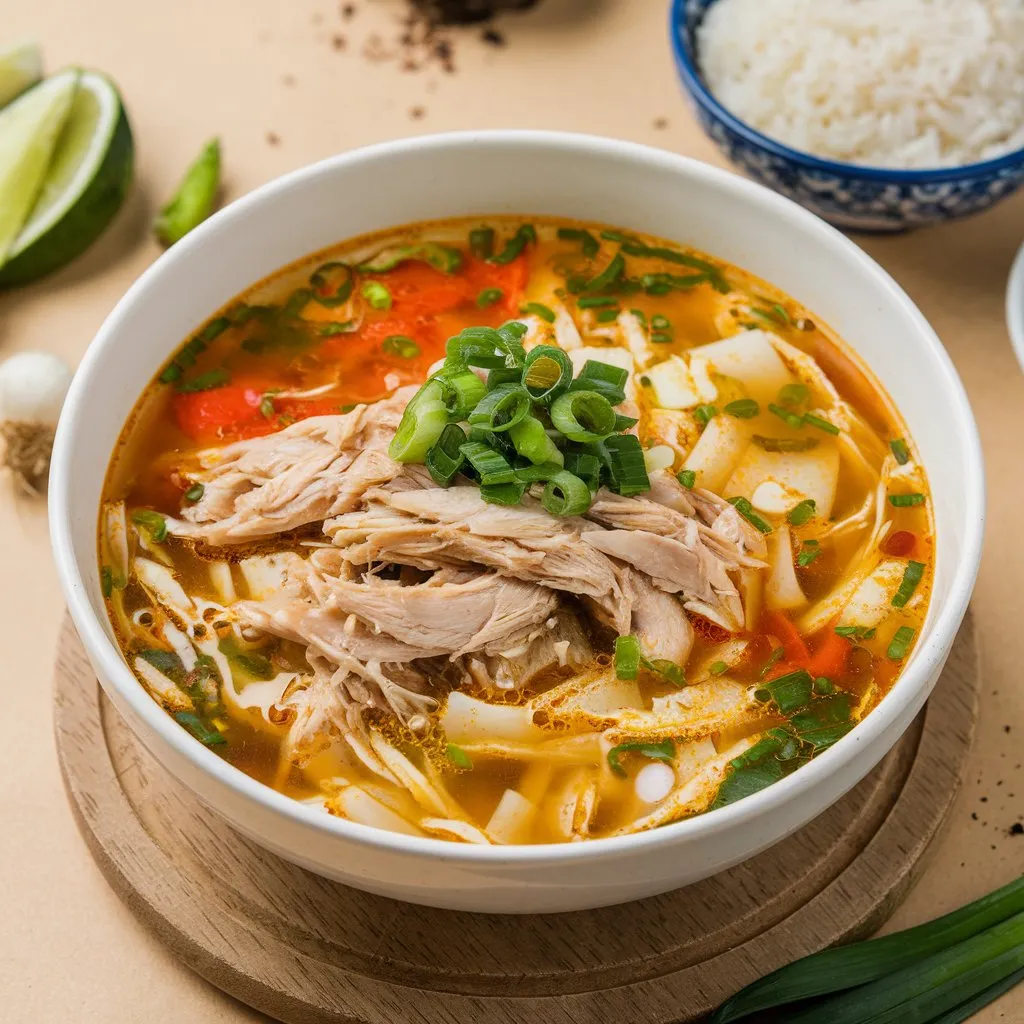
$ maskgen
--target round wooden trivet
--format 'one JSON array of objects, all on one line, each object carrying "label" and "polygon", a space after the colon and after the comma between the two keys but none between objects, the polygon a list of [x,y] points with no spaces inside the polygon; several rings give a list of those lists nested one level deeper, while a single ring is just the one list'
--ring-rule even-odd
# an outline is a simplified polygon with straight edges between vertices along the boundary
[{"label": "round wooden trivet", "polygon": [[887,918],[911,885],[959,787],[976,715],[979,677],[974,630],[968,617],[930,702],[894,750],[855,790],[801,831],[751,861],[696,885],[644,901],[596,911],[544,916],[488,916],[433,910],[373,896],[320,878],[272,855],[235,833],[151,759],[103,697],[72,627],[63,630],[56,674],[56,738],[66,786],[82,833],[108,881],[134,912],[190,967],[231,995],[289,1024],[669,1024],[694,1021],[738,988],[791,960],[836,942],[869,933]]}]

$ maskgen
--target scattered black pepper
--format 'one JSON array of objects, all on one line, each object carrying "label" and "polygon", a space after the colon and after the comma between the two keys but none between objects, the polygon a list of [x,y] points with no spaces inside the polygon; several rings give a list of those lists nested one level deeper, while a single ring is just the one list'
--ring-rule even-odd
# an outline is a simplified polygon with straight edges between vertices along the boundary
[{"label": "scattered black pepper", "polygon": [[269,145],[274,146],[278,146],[280,143],[280,137],[275,132],[269,131],[266,134],[266,140]]},{"label": "scattered black pepper", "polygon": [[343,3],[340,10],[341,16],[344,20],[348,20],[352,18],[356,12],[356,5],[352,3]]},{"label": "scattered black pepper", "polygon": [[657,130],[663,130],[668,128],[669,123],[667,118],[663,117],[657,117],[653,123],[653,127]]},{"label": "scattered black pepper", "polygon": [[971,815],[971,819],[975,821],[979,820],[978,819],[978,816],[976,812],[972,812]]},{"label": "scattered black pepper", "polygon": [[1003,726],[1003,728],[1004,732],[1008,734],[1011,732],[1011,725],[1007,724]]},{"label": "scattered black pepper", "polygon": [[425,116],[426,112],[425,108],[421,106],[416,106],[409,109],[409,116],[415,120],[421,119]]},{"label": "scattered black pepper", "polygon": [[1015,836],[1024,835],[1024,825],[1020,822],[1014,822],[1008,830],[1010,835]]},{"label": "scattered black pepper", "polygon": [[489,27],[483,30],[481,37],[484,42],[496,47],[502,47],[506,45],[505,37],[497,30]]},{"label": "scattered black pepper", "polygon": [[345,50],[347,45],[347,41],[345,37],[339,34],[332,35],[331,44],[334,50],[339,52]]},{"label": "scattered black pepper", "polygon": [[432,23],[444,25],[479,23],[490,19],[499,12],[511,10],[526,10],[534,6],[537,0],[412,0],[414,6],[420,10]]},{"label": "scattered black pepper", "polygon": [[989,802],[988,801],[988,797],[987,796],[983,796],[981,797],[980,798],[980,802],[985,803]]}]

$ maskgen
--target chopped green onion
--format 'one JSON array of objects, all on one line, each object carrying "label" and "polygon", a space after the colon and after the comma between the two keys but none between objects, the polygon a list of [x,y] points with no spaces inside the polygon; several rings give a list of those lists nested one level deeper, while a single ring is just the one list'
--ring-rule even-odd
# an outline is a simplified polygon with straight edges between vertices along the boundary
[{"label": "chopped green onion", "polygon": [[473,370],[467,368],[463,369],[448,368],[443,369],[432,378],[441,384],[444,404],[452,418],[456,420],[465,420],[487,393],[487,386]]},{"label": "chopped green onion", "polygon": [[515,476],[518,481],[527,485],[539,482],[546,482],[565,468],[561,463],[551,462],[549,463],[540,463],[515,469]]},{"label": "chopped green onion", "polygon": [[580,242],[583,255],[589,259],[594,257],[600,251],[600,243],[590,232],[582,229],[568,228],[558,228],[557,237],[562,240]]},{"label": "chopped green onion", "polygon": [[472,769],[473,765],[472,760],[465,750],[453,743],[448,743],[446,747],[446,752],[448,760],[456,767],[462,769]]},{"label": "chopped green onion", "polygon": [[591,492],[586,482],[568,471],[562,470],[549,479],[544,489],[541,500],[543,507],[551,514],[562,517],[576,516],[581,514],[589,508],[591,501]]},{"label": "chopped green onion", "polygon": [[787,515],[787,520],[791,525],[798,526],[804,525],[812,519],[816,513],[816,503],[814,499],[804,499],[792,508]]},{"label": "chopped green onion", "polygon": [[890,504],[895,507],[911,507],[923,504],[925,500],[925,496],[920,493],[908,493],[904,494],[890,494],[888,497]]},{"label": "chopped green onion", "polygon": [[503,290],[496,288],[488,288],[482,290],[477,297],[476,303],[479,308],[486,308],[500,301],[504,296]]},{"label": "chopped green onion", "polygon": [[500,266],[510,263],[522,254],[528,243],[536,243],[537,239],[536,232],[532,225],[523,224],[505,245],[501,252],[491,257],[489,261]]},{"label": "chopped green onion", "polygon": [[388,288],[380,282],[370,280],[363,283],[361,293],[368,302],[372,308],[379,310],[387,310],[391,308],[392,302],[391,294]]},{"label": "chopped green onion", "polygon": [[839,435],[841,431],[839,427],[827,420],[812,413],[804,413],[803,419],[805,423],[816,427],[832,435]]},{"label": "chopped green onion", "polygon": [[836,687],[827,677],[819,677],[814,680],[814,692],[819,695],[830,695],[836,692]]},{"label": "chopped green onion", "polygon": [[520,384],[522,380],[523,372],[520,368],[511,368],[502,366],[489,369],[486,382],[486,389],[490,391],[504,384]]},{"label": "chopped green onion", "polygon": [[150,648],[138,651],[138,656],[176,683],[180,684],[185,680],[186,672],[182,660],[176,652],[158,648]]},{"label": "chopped green onion", "polygon": [[199,375],[188,382],[178,383],[177,390],[181,393],[192,393],[210,390],[226,384],[230,379],[228,371],[224,369],[214,369]]},{"label": "chopped green onion", "polygon": [[105,599],[109,599],[112,595],[113,589],[113,573],[110,566],[104,565],[101,569],[100,577],[101,583],[101,591],[102,595]]},{"label": "chopped green onion", "polygon": [[469,231],[469,247],[474,256],[482,260],[488,260],[494,253],[495,231],[490,227],[482,227]]},{"label": "chopped green onion", "polygon": [[617,637],[615,643],[614,662],[616,677],[621,680],[631,680],[636,679],[639,671],[641,656],[641,650],[638,638],[631,634]]},{"label": "chopped green onion", "polygon": [[609,401],[596,391],[581,390],[563,394],[552,403],[550,413],[552,424],[561,433],[574,442],[586,443],[602,440],[612,434],[615,428],[615,412]]},{"label": "chopped green onion", "polygon": [[456,249],[431,242],[425,242],[387,248],[358,266],[359,271],[375,273],[388,271],[407,261],[421,261],[446,274],[453,274],[461,268],[463,261],[461,253]]},{"label": "chopped green onion", "polygon": [[638,240],[626,237],[622,242],[622,251],[628,255],[645,258],[654,258],[699,270],[709,274],[721,273],[721,269],[712,263],[666,247],[654,247],[646,245]]},{"label": "chopped green onion", "polygon": [[610,749],[607,756],[608,763],[613,773],[620,777],[625,778],[628,774],[621,764],[620,758],[621,754],[629,752],[639,754],[648,758],[666,763],[670,763],[675,759],[676,753],[674,742],[670,739],[658,743],[637,741],[618,744]]},{"label": "chopped green onion", "polygon": [[692,470],[684,469],[677,474],[677,478],[681,485],[691,489],[695,486],[696,480],[696,472]]},{"label": "chopped green onion", "polygon": [[768,410],[785,422],[792,428],[797,429],[801,428],[804,424],[804,417],[796,414],[774,403],[769,403]]},{"label": "chopped green onion", "polygon": [[706,427],[712,418],[716,415],[718,411],[717,407],[712,404],[701,404],[694,408],[693,413],[694,418],[701,427]]},{"label": "chopped green onion", "polygon": [[535,465],[546,464],[555,464],[561,467],[564,461],[564,457],[547,432],[542,422],[533,415],[528,415],[510,428],[509,435],[517,453]]},{"label": "chopped green onion", "polygon": [[630,241],[639,242],[639,240],[618,230],[609,230],[600,231],[600,237],[606,240],[620,243],[626,241]]},{"label": "chopped green onion", "polygon": [[608,472],[610,489],[623,496],[633,496],[650,490],[650,482],[644,458],[644,452],[638,439],[633,434],[613,434],[600,443],[591,446],[591,454],[596,454]]},{"label": "chopped green onion", "polygon": [[800,748],[791,733],[782,729],[772,729],[768,734],[729,763],[729,773],[724,780],[712,805],[712,809],[722,807],[753,794],[773,784],[781,779],[800,762],[795,760]]},{"label": "chopped green onion", "polygon": [[671,343],[675,340],[672,335],[664,332],[655,332],[651,334],[650,339],[652,343],[663,344]]},{"label": "chopped green onion", "polygon": [[620,308],[611,308],[609,309],[601,309],[596,315],[596,319],[598,323],[607,323],[616,321],[620,312]]},{"label": "chopped green onion", "polygon": [[261,399],[258,409],[261,415],[268,419],[273,418],[276,412],[272,394],[265,394]]},{"label": "chopped green onion", "polygon": [[390,443],[388,451],[391,458],[403,463],[422,462],[430,448],[436,443],[449,420],[449,413],[444,401],[444,388],[439,381],[432,379],[426,382],[407,404],[398,428]]},{"label": "chopped green onion", "polygon": [[535,302],[530,302],[520,306],[520,313],[537,315],[549,323],[553,323],[556,318],[555,312],[549,307],[541,303]]},{"label": "chopped green onion", "polygon": [[585,284],[585,291],[590,294],[601,293],[609,289],[614,289],[621,279],[625,269],[625,261],[621,253],[617,253],[612,259],[605,269]]},{"label": "chopped green onion", "polygon": [[416,358],[421,354],[421,350],[416,341],[405,335],[391,335],[384,339],[381,346],[383,352],[389,355],[394,355],[406,359]]},{"label": "chopped green onion", "polygon": [[609,296],[582,296],[577,301],[577,307],[581,309],[598,308],[613,306],[617,307],[619,304],[619,299]]},{"label": "chopped green onion", "polygon": [[281,318],[290,319],[298,318],[303,309],[313,300],[313,292],[307,288],[294,290],[281,308]]},{"label": "chopped green onion", "polygon": [[514,506],[520,504],[525,490],[525,484],[515,480],[507,483],[492,484],[482,484],[480,488],[480,496],[489,503],[504,506]]},{"label": "chopped green onion", "polygon": [[317,333],[322,336],[333,336],[345,333],[353,333],[357,328],[357,321],[352,320],[341,322],[335,322],[323,323],[316,326]]},{"label": "chopped green onion", "polygon": [[813,437],[795,438],[786,438],[768,437],[755,434],[752,438],[753,442],[766,451],[773,452],[802,452],[812,450],[818,446],[819,440]]},{"label": "chopped green onion", "polygon": [[524,386],[513,384],[503,384],[487,392],[469,414],[468,421],[471,426],[478,426],[495,433],[499,433],[510,429],[530,414],[531,406],[531,396]]},{"label": "chopped green onion", "polygon": [[749,307],[749,313],[771,326],[784,325],[788,324],[789,320],[788,315],[785,315],[785,319],[776,311],[782,308],[777,306],[772,310],[766,310],[755,307]]},{"label": "chopped green onion", "polygon": [[645,329],[648,325],[647,317],[643,310],[636,308],[631,308],[630,312],[638,321]]},{"label": "chopped green onion", "polygon": [[908,649],[914,638],[915,632],[912,628],[905,626],[901,626],[896,631],[887,649],[887,657],[892,660],[896,661],[901,660],[906,656]]},{"label": "chopped green onion", "polygon": [[448,487],[463,465],[465,458],[460,448],[467,442],[465,433],[461,427],[456,424],[449,423],[444,428],[438,440],[428,451],[425,458],[425,464],[432,478],[439,486]]},{"label": "chopped green onion", "polygon": [[671,331],[672,329],[672,323],[668,318],[661,314],[656,314],[650,318],[650,325],[654,330]]},{"label": "chopped green onion", "polygon": [[156,511],[147,509],[137,509],[132,513],[131,518],[134,523],[145,529],[151,540],[155,543],[161,543],[166,539],[168,531],[165,517]]},{"label": "chopped green onion", "polygon": [[801,383],[791,383],[782,387],[778,394],[778,401],[784,406],[791,408],[796,408],[803,404],[808,400],[810,392],[808,387]]},{"label": "chopped green onion", "polygon": [[309,281],[311,292],[309,297],[320,305],[330,308],[339,306],[347,302],[353,292],[354,276],[352,268],[340,261],[332,261],[322,265],[311,274]]},{"label": "chopped green onion", "polygon": [[889,447],[898,464],[905,465],[910,461],[910,454],[908,446],[904,439],[895,439],[890,441]]},{"label": "chopped green onion", "polygon": [[744,398],[730,402],[724,406],[724,412],[736,418],[747,419],[757,416],[760,412],[760,405],[756,400],[748,398]]},{"label": "chopped green onion", "polygon": [[782,658],[785,652],[783,647],[779,646],[772,649],[768,658],[759,673],[761,678],[764,678],[770,671]]},{"label": "chopped green onion", "polygon": [[218,642],[218,648],[233,665],[253,678],[259,680],[267,681],[273,678],[276,670],[268,657],[257,651],[248,651],[241,648],[235,639],[233,634],[230,633]]},{"label": "chopped green onion", "polygon": [[649,671],[660,675],[675,686],[680,688],[686,685],[685,673],[682,667],[668,659],[656,659],[650,660],[644,657],[641,662],[642,666]]},{"label": "chopped green onion", "polygon": [[900,584],[891,601],[892,607],[904,608],[913,595],[923,576],[926,564],[916,561],[910,560],[907,564]]},{"label": "chopped green onion", "polygon": [[797,564],[801,567],[808,567],[822,552],[819,542],[815,540],[807,540],[803,542],[800,552],[797,557]]},{"label": "chopped green onion", "polygon": [[837,635],[848,638],[852,640],[863,640],[872,639],[876,634],[876,629],[873,627],[868,627],[853,625],[837,626],[833,630]]},{"label": "chopped green onion", "polygon": [[620,367],[596,360],[587,360],[576,379],[570,385],[570,390],[587,390],[594,391],[602,395],[613,405],[619,405],[625,398],[624,388],[628,377],[628,371]]},{"label": "chopped green onion", "polygon": [[728,670],[727,662],[719,660],[714,662],[710,665],[708,670],[711,675],[718,676],[724,673]]},{"label": "chopped green onion", "polygon": [[516,482],[515,472],[511,466],[501,454],[481,442],[471,440],[461,445],[460,450],[471,465],[479,477],[481,485],[492,485]]},{"label": "chopped green onion", "polygon": [[180,711],[173,713],[173,718],[198,740],[205,745],[210,746],[226,744],[227,740],[219,731],[203,722],[201,718],[192,711]]},{"label": "chopped green onion", "polygon": [[755,698],[763,703],[773,702],[782,714],[786,715],[807,705],[812,700],[813,686],[813,679],[805,669],[799,669],[760,685],[755,691]]},{"label": "chopped green onion", "polygon": [[771,533],[773,529],[770,523],[755,512],[749,500],[743,497],[736,496],[727,500],[737,509],[741,516],[745,519],[759,531],[764,534]]},{"label": "chopped green onion", "polygon": [[191,504],[197,503],[203,496],[205,489],[203,483],[195,482],[184,492],[184,500]]}]

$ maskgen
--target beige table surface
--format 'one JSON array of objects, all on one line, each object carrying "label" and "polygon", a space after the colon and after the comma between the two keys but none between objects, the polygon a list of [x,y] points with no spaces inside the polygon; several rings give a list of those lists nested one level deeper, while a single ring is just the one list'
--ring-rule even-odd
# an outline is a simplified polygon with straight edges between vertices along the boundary
[{"label": "beige table surface", "polygon": [[[233,199],[276,175],[339,151],[393,137],[458,128],[533,127],[568,129],[624,137],[721,163],[689,115],[676,81],[666,36],[665,0],[544,0],[536,12],[502,21],[507,47],[485,45],[475,30],[457,34],[454,70],[402,71],[395,60],[369,61],[361,48],[375,29],[385,45],[396,38],[402,0],[355,0],[356,14],[343,22],[339,4],[316,0],[4,0],[0,7],[0,43],[27,36],[43,43],[49,69],[76,63],[105,70],[118,81],[130,112],[137,145],[137,187],[115,226],[85,258],[41,284],[0,297],[0,358],[23,348],[51,349],[75,362],[116,300],[159,252],[146,234],[149,217],[206,137],[219,133],[224,143],[227,196]],[[76,831],[63,795],[51,735],[51,668],[62,604],[49,554],[44,504],[15,500],[0,486],[0,645],[4,659],[0,737],[0,1020],[7,1022],[230,1022],[263,1019],[191,974],[145,932],[107,887]],[[1024,382],[1011,353],[1001,314],[1005,279],[1015,248],[1024,237],[1024,194],[988,214],[956,226],[862,244],[897,277],[938,329],[968,387],[980,425],[992,494],[985,557],[974,605],[982,641],[984,681],[981,721],[965,786],[930,868],[891,924],[905,927],[955,907],[1024,871],[1024,837],[1010,836],[1009,827],[1024,815],[1024,684],[1024,631],[1019,617],[1024,555],[1022,543]],[[1024,1021],[1024,987],[977,1017],[978,1021]]]}]

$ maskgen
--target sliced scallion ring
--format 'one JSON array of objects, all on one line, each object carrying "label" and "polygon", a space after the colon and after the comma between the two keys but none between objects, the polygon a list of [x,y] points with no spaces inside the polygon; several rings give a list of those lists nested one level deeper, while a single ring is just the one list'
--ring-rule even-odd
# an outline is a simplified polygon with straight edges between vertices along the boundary
[{"label": "sliced scallion ring", "polygon": [[442,385],[444,393],[443,399],[453,420],[466,420],[470,413],[487,393],[487,387],[477,374],[470,369],[450,368],[441,370],[435,377]]},{"label": "sliced scallion ring", "polygon": [[468,422],[473,426],[478,426],[496,433],[508,431],[530,414],[531,400],[528,391],[519,384],[503,384],[486,393],[468,416]]},{"label": "sliced scallion ring", "polygon": [[470,440],[461,445],[460,450],[478,475],[481,485],[492,485],[516,482],[515,472],[507,461],[501,454],[482,442]]},{"label": "sliced scallion ring", "polygon": [[614,660],[616,678],[623,680],[629,680],[636,679],[639,671],[642,654],[638,638],[630,633],[630,635],[616,637]]},{"label": "sliced scallion ring", "polygon": [[573,366],[567,353],[556,346],[540,345],[530,351],[526,358],[522,376],[522,381],[534,402],[547,406],[568,389],[573,377]]},{"label": "sliced scallion ring", "polygon": [[321,305],[330,308],[344,304],[351,297],[354,283],[354,274],[351,267],[339,261],[330,261],[317,268],[309,278],[312,299]]},{"label": "sliced scallion ring", "polygon": [[550,413],[553,426],[570,440],[582,443],[602,441],[614,432],[616,414],[608,399],[592,390],[569,391],[555,400],[552,404]]},{"label": "sliced scallion ring", "polygon": [[543,507],[553,515],[565,517],[580,515],[589,508],[591,501],[591,492],[586,482],[565,470],[562,470],[550,477],[545,487],[541,500]]},{"label": "sliced scallion ring", "polygon": [[438,440],[426,454],[425,463],[432,478],[439,486],[448,487],[463,465],[465,459],[460,447],[467,442],[465,433],[458,424],[449,423],[444,428]]},{"label": "sliced scallion ring", "polygon": [[399,462],[423,462],[428,451],[438,440],[449,420],[449,413],[444,402],[444,390],[442,384],[432,378],[425,383],[407,405],[397,431],[389,446],[389,456]]},{"label": "sliced scallion ring", "polygon": [[536,243],[537,237],[534,227],[529,224],[523,224],[516,232],[499,253],[490,258],[490,262],[499,265],[504,265],[510,263],[522,254],[528,243]]},{"label": "sliced scallion ring", "polygon": [[561,467],[564,461],[564,456],[549,436],[541,421],[532,415],[528,415],[510,428],[509,435],[518,454],[535,464],[555,464]]}]

